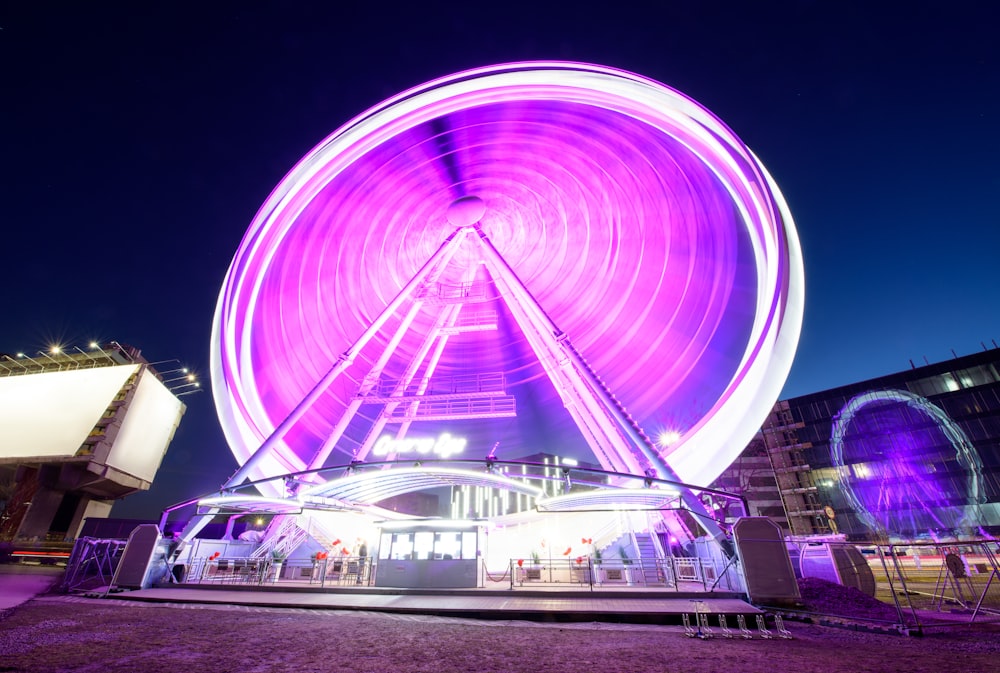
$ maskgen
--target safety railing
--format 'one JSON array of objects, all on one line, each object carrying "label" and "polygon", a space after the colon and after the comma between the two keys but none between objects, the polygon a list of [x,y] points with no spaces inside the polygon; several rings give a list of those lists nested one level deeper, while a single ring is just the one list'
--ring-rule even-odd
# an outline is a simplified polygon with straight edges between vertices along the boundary
[{"label": "safety railing", "polygon": [[516,415],[516,399],[512,396],[500,397],[462,397],[422,401],[415,408],[409,405],[401,404],[386,417],[386,421],[391,423],[418,420],[447,420],[461,418],[489,418],[512,417]]},{"label": "safety railing", "polygon": [[63,591],[72,591],[85,590],[110,584],[124,551],[127,541],[123,539],[104,539],[83,537],[77,539],[67,564],[61,587]]},{"label": "safety railing", "polygon": [[285,584],[315,585],[321,588],[327,586],[368,586],[373,582],[371,557],[338,556],[320,559],[296,559],[236,558],[232,559],[207,557],[192,559],[189,568],[181,581],[194,584],[243,584],[248,585]]},{"label": "safety railing", "polygon": [[993,540],[884,544],[867,543],[855,545],[866,560],[855,563],[814,563],[811,573],[799,579],[801,605],[797,608],[778,608],[789,614],[796,613],[815,619],[846,623],[862,623],[884,628],[894,628],[904,633],[919,634],[929,630],[959,627],[986,622],[1000,625],[1000,542]]},{"label": "safety railing", "polygon": [[728,584],[717,581],[727,569],[708,559],[677,557],[668,557],[660,559],[612,560],[597,560],[590,558],[540,560],[536,562],[523,559],[511,559],[508,578],[512,589],[542,585],[568,585],[596,587],[639,587],[672,589],[676,591],[700,591],[729,590]]},{"label": "safety railing", "polygon": [[425,284],[417,290],[416,296],[428,304],[457,303],[468,303],[487,300],[491,298],[489,291],[490,283],[482,281],[473,281],[465,283],[453,284],[434,282]]},{"label": "safety railing", "polygon": [[876,579],[876,598],[896,607],[901,626],[918,630],[978,622],[1000,622],[1000,542],[994,541],[881,545],[870,548],[869,561]]},{"label": "safety railing", "polygon": [[481,372],[463,376],[444,377],[432,379],[426,384],[418,380],[410,383],[404,388],[400,390],[400,381],[396,379],[380,379],[376,381],[365,398],[368,401],[382,400],[399,401],[400,397],[405,398],[431,399],[435,397],[460,396],[472,397],[479,396],[502,395],[506,393],[506,376],[504,372]]}]

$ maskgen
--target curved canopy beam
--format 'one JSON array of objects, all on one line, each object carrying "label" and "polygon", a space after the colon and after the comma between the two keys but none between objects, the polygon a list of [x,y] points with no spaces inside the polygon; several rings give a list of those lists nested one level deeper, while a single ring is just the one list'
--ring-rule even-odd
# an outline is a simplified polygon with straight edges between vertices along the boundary
[{"label": "curved canopy beam", "polygon": [[556,512],[596,510],[668,509],[676,507],[680,493],[673,489],[634,489],[602,488],[602,489],[572,493],[546,498],[536,501],[536,509],[541,512]]},{"label": "curved canopy beam", "polygon": [[503,489],[537,498],[542,494],[542,490],[524,481],[486,472],[475,472],[452,468],[422,467],[411,467],[388,470],[371,470],[353,474],[315,486],[303,491],[299,496],[305,499],[317,496],[324,496],[346,502],[368,505],[393,497],[417,491],[443,487],[460,486],[478,486]]}]

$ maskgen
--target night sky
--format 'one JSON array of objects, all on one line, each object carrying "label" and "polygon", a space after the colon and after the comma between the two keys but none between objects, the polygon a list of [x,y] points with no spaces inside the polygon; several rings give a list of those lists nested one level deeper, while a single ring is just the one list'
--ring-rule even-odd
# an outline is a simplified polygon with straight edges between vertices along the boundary
[{"label": "night sky", "polygon": [[[115,340],[138,347],[149,361],[176,359],[207,375],[210,331],[217,294],[232,256],[259,205],[299,158],[348,119],[403,89],[467,68],[517,60],[556,59],[598,63],[638,72],[682,91],[718,115],[753,149],[777,181],[795,218],[805,258],[806,314],[798,355],[782,396],[793,397],[953,357],[1000,343],[1000,219],[997,208],[1000,185],[1000,15],[993,2],[662,2],[641,3],[366,3],[172,2],[150,9],[135,3],[9,3],[0,10],[0,220],[3,232],[1,353],[36,352],[55,343],[84,346],[92,340]],[[115,516],[154,517],[168,504],[215,489],[235,470],[207,392],[184,397],[189,407],[152,489],[116,505]]]}]

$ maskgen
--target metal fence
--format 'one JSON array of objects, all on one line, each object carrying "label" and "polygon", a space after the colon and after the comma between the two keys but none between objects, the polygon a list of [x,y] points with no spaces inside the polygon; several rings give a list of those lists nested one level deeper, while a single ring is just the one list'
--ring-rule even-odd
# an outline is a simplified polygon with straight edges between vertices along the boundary
[{"label": "metal fence", "polygon": [[[492,573],[484,568],[482,586],[516,589],[549,586],[600,588],[638,588],[686,591],[738,590],[737,568],[735,564],[722,567],[708,559],[669,557],[664,559],[633,561],[629,563],[620,560],[606,561],[555,559],[536,564],[512,559],[505,572]],[[321,588],[331,586],[372,586],[376,570],[371,557],[343,557],[318,560],[276,560],[265,558],[243,558],[201,557],[192,559],[179,580],[188,584],[239,584],[260,586],[279,583],[291,583]]]},{"label": "metal fence", "polygon": [[739,590],[738,564],[721,565],[709,559],[682,557],[667,557],[662,559],[612,560],[601,560],[585,559],[581,561],[556,559],[533,563],[522,560],[511,560],[509,570],[503,578],[492,581],[509,581],[511,589],[544,585],[557,585],[597,587],[631,587],[671,589],[677,591]]},{"label": "metal fence", "polygon": [[995,541],[954,543],[929,543],[875,546],[869,562],[876,577],[876,599],[896,607],[901,625],[921,630],[988,621],[1000,621],[1000,567],[998,563],[999,544]]},{"label": "metal fence", "polygon": [[116,569],[124,551],[127,541],[123,539],[110,539],[83,537],[77,539],[67,564],[61,587],[64,592],[89,590],[110,585]]},{"label": "metal fence", "polygon": [[319,588],[338,585],[365,586],[370,585],[372,578],[371,557],[340,557],[317,560],[278,560],[263,558],[193,558],[182,580],[186,583],[199,584],[230,584],[261,585],[279,583],[291,583],[313,585]]}]

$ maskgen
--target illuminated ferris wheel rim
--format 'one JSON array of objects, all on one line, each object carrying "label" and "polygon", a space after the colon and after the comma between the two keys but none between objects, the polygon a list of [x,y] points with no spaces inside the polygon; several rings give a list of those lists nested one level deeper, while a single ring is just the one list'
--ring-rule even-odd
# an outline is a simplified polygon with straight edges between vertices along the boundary
[{"label": "illuminated ferris wheel rim", "polygon": [[[455,112],[507,102],[547,101],[584,106],[637,120],[656,133],[677,141],[702,162],[728,193],[751,242],[756,263],[757,289],[753,323],[743,356],[720,397],[671,451],[668,463],[685,482],[708,484],[739,453],[773,405],[790,367],[801,324],[803,297],[801,254],[788,209],[772,179],[741,141],[716,117],[688,97],[645,77],[610,68],[576,63],[542,62],[509,64],[473,70],[442,78],[399,94],[348,122],[303,158],[271,194],[254,219],[234,259],[220,296],[213,326],[212,351],[213,389],[222,426],[239,463],[243,463],[278,424],[259,394],[261,383],[253,361],[255,314],[265,306],[262,290],[281,242],[294,230],[300,216],[330,183],[378,147],[409,130]],[[260,477],[303,469],[305,463],[291,451],[280,453],[257,473]]]},{"label": "illuminated ferris wheel rim", "polygon": [[[964,431],[943,409],[924,397],[906,390],[887,389],[866,391],[852,397],[834,417],[831,430],[830,447],[831,462],[839,480],[839,487],[852,511],[872,530],[884,530],[885,527],[871,510],[872,503],[866,503],[862,493],[855,491],[855,485],[863,485],[864,479],[856,478],[852,472],[853,462],[845,449],[849,434],[854,423],[868,407],[877,408],[886,404],[904,406],[932,421],[935,427],[949,443],[958,464],[966,471],[968,503],[974,508],[980,503],[983,465],[971,441]],[[889,476],[902,479],[890,471],[879,471],[882,473],[866,478],[884,480]],[[888,462],[899,460],[905,461],[910,457],[893,452],[884,460]],[[869,459],[864,463],[875,462]]]}]

